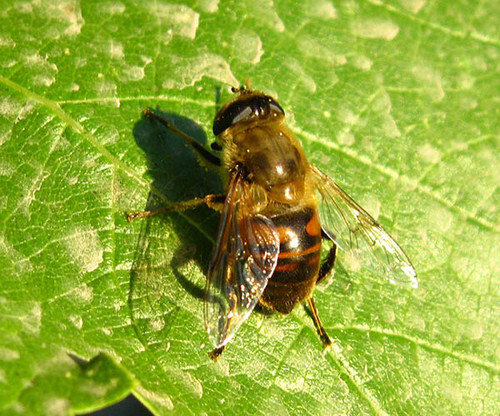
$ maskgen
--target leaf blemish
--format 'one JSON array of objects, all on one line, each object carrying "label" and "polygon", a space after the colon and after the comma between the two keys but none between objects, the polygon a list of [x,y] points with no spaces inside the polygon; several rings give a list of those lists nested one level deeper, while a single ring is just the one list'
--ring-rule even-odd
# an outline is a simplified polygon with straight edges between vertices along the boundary
[{"label": "leaf blemish", "polygon": [[342,129],[337,135],[337,140],[340,145],[351,146],[355,143],[355,139],[354,134],[347,129]]},{"label": "leaf blemish", "polygon": [[122,43],[112,39],[109,43],[108,46],[108,52],[110,56],[112,59],[121,60],[125,58],[123,45]]},{"label": "leaf blemish", "polygon": [[177,74],[170,76],[162,82],[162,87],[166,89],[182,89],[188,86],[192,86],[199,81],[205,76],[209,77],[226,84],[231,85],[238,85],[239,82],[232,72],[228,63],[224,58],[218,55],[210,53],[204,53],[192,58],[188,58],[174,55],[170,56],[170,61]]},{"label": "leaf blemish", "polygon": [[120,80],[125,82],[128,81],[138,81],[144,78],[145,74],[145,67],[137,66],[128,66],[130,67],[123,68],[121,72],[120,79]]},{"label": "leaf blemish", "polygon": [[12,116],[17,114],[21,111],[22,107],[21,103],[14,99],[10,97],[5,97],[0,103],[0,115],[7,117]]},{"label": "leaf blemish", "polygon": [[440,72],[429,65],[424,64],[420,64],[412,69],[412,73],[422,87],[424,93],[434,102],[438,102],[442,101],[445,96],[444,90],[442,86],[442,80]]},{"label": "leaf blemish", "polygon": [[48,399],[47,399],[43,405],[43,407],[48,414],[55,415],[61,415],[68,414],[68,410],[70,409],[70,403],[68,399],[57,397],[53,397]]},{"label": "leaf blemish", "polygon": [[418,149],[418,151],[423,160],[430,163],[435,164],[440,160],[441,156],[441,152],[430,144],[426,143]]},{"label": "leaf blemish", "polygon": [[6,347],[0,347],[0,359],[3,361],[11,361],[19,359],[20,356],[19,351],[14,350]]},{"label": "leaf blemish", "polygon": [[394,39],[399,32],[399,26],[391,20],[386,18],[367,18],[363,19],[360,19],[354,22],[351,29],[355,35],[363,38],[391,40]]},{"label": "leaf blemish", "polygon": [[101,328],[101,331],[107,336],[111,336],[113,334],[113,330],[110,328],[103,327],[105,328]]},{"label": "leaf blemish", "polygon": [[79,91],[80,90],[80,86],[78,84],[74,83],[73,83],[68,87],[68,91],[73,92]]},{"label": "leaf blemish", "polygon": [[144,388],[140,388],[139,393],[145,398],[158,404],[162,408],[166,410],[170,410],[174,409],[174,405],[171,399],[167,394],[161,393],[157,393],[151,390],[148,390]]},{"label": "leaf blemish", "polygon": [[126,9],[125,5],[120,2],[115,2],[111,3],[108,3],[102,4],[101,9],[105,13],[113,15],[118,14],[122,14],[125,10]]},{"label": "leaf blemish", "polygon": [[15,271],[19,273],[25,273],[33,271],[33,267],[30,261],[29,257],[27,257],[14,248],[14,247],[4,236],[0,236],[0,254],[5,255],[12,259],[14,268]]},{"label": "leaf blemish", "polygon": [[337,17],[337,10],[331,2],[323,0],[307,0],[303,6],[303,10],[307,15],[312,17],[317,18],[324,20],[333,19]]},{"label": "leaf blemish", "polygon": [[198,3],[201,9],[206,12],[209,13],[213,13],[217,12],[219,3],[219,0],[200,0]]},{"label": "leaf blemish", "polygon": [[164,4],[152,4],[149,2],[144,2],[143,6],[146,10],[154,15],[156,19],[162,19],[162,25],[170,30],[172,34],[192,39],[196,38],[196,33],[199,23],[199,14],[194,11],[190,8],[184,5]]},{"label": "leaf blemish", "polygon": [[190,373],[188,372],[183,372],[179,374],[182,382],[196,397],[201,398],[203,395],[203,388],[201,382]]},{"label": "leaf blemish", "polygon": [[75,2],[63,2],[53,9],[60,11],[59,17],[61,17],[69,23],[69,26],[65,29],[64,34],[70,36],[75,36],[79,34],[85,22],[82,16],[81,8],[79,3]]},{"label": "leaf blemish", "polygon": [[356,55],[351,58],[351,62],[354,67],[360,70],[362,70],[366,71],[370,70],[373,64],[373,61],[369,58],[363,55]]},{"label": "leaf blemish", "polygon": [[97,232],[92,226],[88,226],[84,227],[76,227],[68,236],[65,241],[65,245],[72,260],[79,266],[83,273],[87,273],[97,269],[103,260],[103,249]]},{"label": "leaf blemish", "polygon": [[165,322],[163,318],[164,317],[157,317],[155,318],[150,320],[150,325],[151,329],[155,332],[161,331],[165,326]]},{"label": "leaf blemish", "polygon": [[256,64],[260,61],[261,57],[264,53],[262,45],[262,41],[258,35],[254,32],[246,29],[242,29],[235,34],[234,47],[234,55],[239,59],[245,62]]},{"label": "leaf blemish", "polygon": [[16,41],[15,43],[10,35],[8,35],[0,34],[0,46],[4,46],[8,47],[13,48],[16,46]]},{"label": "leaf blemish", "polygon": [[294,380],[290,380],[286,378],[281,377],[277,377],[276,382],[277,385],[284,390],[288,392],[294,393],[299,392],[304,390],[305,385],[305,381],[303,377],[299,377]]},{"label": "leaf blemish", "polygon": [[454,218],[450,211],[442,207],[437,207],[429,212],[429,216],[428,221],[431,226],[432,224],[433,230],[440,232],[444,234],[448,231],[454,222]]},{"label": "leaf blemish", "polygon": [[73,315],[68,318],[75,327],[80,330],[83,326],[83,320],[81,316],[75,315]]},{"label": "leaf blemish", "polygon": [[34,85],[38,85],[48,87],[52,85],[56,80],[54,76],[46,75],[38,75],[33,78]]},{"label": "leaf blemish", "polygon": [[307,74],[302,66],[299,61],[293,58],[288,58],[284,63],[285,66],[295,74],[297,79],[301,82],[306,89],[312,93],[317,91],[317,86],[313,78]]},{"label": "leaf blemish", "polygon": [[401,5],[407,10],[415,14],[419,12],[424,5],[426,4],[426,0],[400,0]]},{"label": "leaf blemish", "polygon": [[[96,91],[99,96],[109,98],[117,95],[117,85],[114,83],[110,81],[102,81],[97,83],[96,87]],[[114,102],[110,102],[113,104],[118,108],[120,107],[120,101],[117,97]],[[101,78],[100,73],[97,77]]]}]

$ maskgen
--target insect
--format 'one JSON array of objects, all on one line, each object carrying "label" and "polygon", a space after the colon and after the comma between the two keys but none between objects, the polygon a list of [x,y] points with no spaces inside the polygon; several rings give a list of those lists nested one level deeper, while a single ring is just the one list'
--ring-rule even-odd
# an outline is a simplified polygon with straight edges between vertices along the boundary
[{"label": "insect", "polygon": [[[246,87],[232,89],[237,96],[220,109],[214,120],[213,131],[216,138],[210,151],[149,109],[143,113],[149,119],[156,120],[188,142],[206,163],[220,170],[226,185],[226,192],[220,195],[210,194],[205,197],[175,204],[159,210],[128,214],[129,220],[168,211],[189,209],[204,204],[221,213],[213,254],[209,264],[204,303],[204,318],[207,331],[215,349],[209,355],[215,360],[258,304],[267,309],[285,314],[290,313],[297,304],[307,302],[320,337],[325,347],[331,346],[331,341],[321,322],[313,297],[313,289],[332,271],[338,250],[345,252],[375,274],[395,283],[410,287],[418,287],[416,273],[408,257],[390,235],[362,208],[322,171],[307,160],[301,145],[285,123],[285,112],[273,97]],[[321,260],[322,242],[325,238],[332,244],[325,258]]]}]

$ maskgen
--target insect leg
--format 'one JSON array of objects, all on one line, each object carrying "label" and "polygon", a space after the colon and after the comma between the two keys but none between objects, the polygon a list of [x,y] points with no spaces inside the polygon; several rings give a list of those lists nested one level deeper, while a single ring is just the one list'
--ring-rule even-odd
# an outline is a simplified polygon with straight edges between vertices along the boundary
[{"label": "insect leg", "polygon": [[319,271],[318,276],[316,283],[318,283],[326,277],[330,272],[333,268],[335,262],[337,247],[333,238],[322,229],[322,238],[330,240],[333,244],[326,258],[321,266]]},{"label": "insect leg", "polygon": [[145,109],[143,115],[149,119],[154,119],[160,123],[168,129],[182,138],[190,144],[200,155],[204,160],[212,164],[217,166],[221,166],[221,160],[206,149],[193,138],[185,133],[163,118],[156,114],[150,109]]},{"label": "insect leg", "polygon": [[217,360],[224,350],[225,348],[225,344],[224,346],[217,348],[216,348],[212,351],[209,354],[210,358],[214,361],[218,361]]},{"label": "insect leg", "polygon": [[225,198],[224,194],[215,195],[217,194],[210,194],[202,198],[195,198],[191,200],[175,203],[163,208],[148,211],[136,212],[130,212],[126,213],[127,219],[130,222],[135,219],[153,216],[167,212],[182,211],[195,208],[201,205],[206,204],[210,208],[221,212]]},{"label": "insect leg", "polygon": [[314,323],[318,331],[318,333],[323,343],[325,349],[331,347],[332,343],[326,331],[323,326],[319,317],[317,309],[312,296],[308,298],[308,303],[310,310],[311,311]]}]

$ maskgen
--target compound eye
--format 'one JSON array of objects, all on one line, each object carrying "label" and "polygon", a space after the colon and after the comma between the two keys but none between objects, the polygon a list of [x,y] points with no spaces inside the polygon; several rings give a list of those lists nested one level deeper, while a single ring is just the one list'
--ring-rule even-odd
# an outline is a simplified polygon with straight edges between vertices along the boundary
[{"label": "compound eye", "polygon": [[238,99],[231,103],[220,111],[216,116],[213,127],[213,133],[217,136],[233,125],[239,122],[246,121],[256,116],[258,109],[255,105],[254,100],[244,100]]},{"label": "compound eye", "polygon": [[246,105],[239,109],[234,113],[236,114],[232,120],[231,125],[233,125],[239,122],[246,121],[247,121],[259,115],[259,108],[255,106],[247,105]]},{"label": "compound eye", "polygon": [[270,97],[266,97],[269,98],[269,105],[270,111],[272,114],[275,113],[280,115],[283,116],[285,115],[283,108],[272,98]]},{"label": "compound eye", "polygon": [[264,118],[277,114],[284,115],[284,111],[276,101],[271,97],[259,94],[257,95],[246,96],[242,95],[222,109],[220,111],[215,118],[213,128],[213,133],[217,136],[230,127],[238,123],[249,121],[256,118]]}]

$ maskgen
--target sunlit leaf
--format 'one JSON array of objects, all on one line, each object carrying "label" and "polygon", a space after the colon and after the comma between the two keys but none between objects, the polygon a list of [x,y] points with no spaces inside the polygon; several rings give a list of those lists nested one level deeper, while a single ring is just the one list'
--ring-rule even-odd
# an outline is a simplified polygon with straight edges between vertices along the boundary
[{"label": "sunlit leaf", "polygon": [[[500,414],[499,362],[499,191],[499,2],[400,0],[299,1],[179,1],[4,1],[0,7],[0,351],[0,410],[7,414],[64,414],[88,411],[112,404],[131,392],[156,414],[389,414],[393,415]],[[253,86],[277,97],[311,161],[337,181],[393,235],[409,255],[418,271],[419,290],[408,290],[371,281],[367,274],[350,272],[341,268],[315,291],[319,313],[335,345],[325,354],[308,314],[300,306],[288,316],[252,314],[216,364],[207,357],[210,347],[202,320],[202,292],[218,216],[206,208],[127,224],[124,212],[222,191],[217,175],[199,166],[193,152],[164,128],[140,117],[145,107],[154,108],[201,143],[212,141],[211,124],[217,107],[231,96],[228,88],[249,78]]]}]

